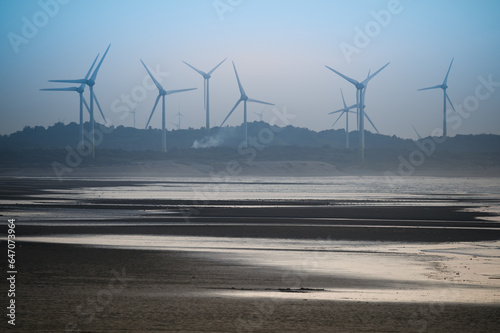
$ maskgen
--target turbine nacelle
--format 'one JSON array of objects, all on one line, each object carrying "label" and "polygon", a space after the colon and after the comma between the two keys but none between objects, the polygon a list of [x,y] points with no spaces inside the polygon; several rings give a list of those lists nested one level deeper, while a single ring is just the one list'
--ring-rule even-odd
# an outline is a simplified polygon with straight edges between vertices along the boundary
[{"label": "turbine nacelle", "polygon": [[244,94],[243,94],[240,99],[244,101],[247,101],[248,100],[248,96]]},{"label": "turbine nacelle", "polygon": [[367,87],[366,86],[366,85],[362,83],[357,83],[355,86],[357,90],[362,90]]}]

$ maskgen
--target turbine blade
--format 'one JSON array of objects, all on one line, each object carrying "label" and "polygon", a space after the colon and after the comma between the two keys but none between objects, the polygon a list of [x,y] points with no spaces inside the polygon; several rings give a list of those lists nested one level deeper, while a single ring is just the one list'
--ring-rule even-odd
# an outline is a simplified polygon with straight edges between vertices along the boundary
[{"label": "turbine blade", "polygon": [[234,61],[233,63],[232,62],[233,66],[236,76],[237,80],[237,81],[239,88],[241,96],[242,96],[246,95],[244,90],[239,79],[239,77],[236,69],[235,66]]},{"label": "turbine blade", "polygon": [[339,119],[340,121],[340,119],[344,113],[345,112],[342,112],[337,119],[333,124],[332,126],[333,128],[338,121]]},{"label": "turbine blade", "polygon": [[412,127],[417,135],[417,136],[419,140],[422,139],[421,135],[419,133],[413,125],[412,126]]},{"label": "turbine blade", "polygon": [[84,97],[82,95],[82,99],[85,106],[89,114],[90,114],[90,109]]},{"label": "turbine blade", "polygon": [[453,110],[453,111],[457,112],[456,111],[452,102],[451,103],[451,99],[450,99],[448,94],[446,93],[445,92],[446,96],[446,97],[451,106]]},{"label": "turbine blade", "polygon": [[52,82],[65,83],[77,83],[84,84],[88,81],[84,79],[76,79],[74,80],[48,80],[48,82]]},{"label": "turbine blade", "polygon": [[92,64],[85,77],[85,80],[87,80],[92,70],[93,69],[96,62],[99,56],[99,54],[98,54]]},{"label": "turbine blade", "polygon": [[224,61],[228,58],[226,58],[222,61],[210,71],[209,70],[208,75],[210,75],[224,62],[226,62]]},{"label": "turbine blade", "polygon": [[220,126],[222,127],[226,121],[236,108],[240,103],[241,103],[242,99],[239,99],[229,113],[221,124]]},{"label": "turbine blade", "polygon": [[342,90],[343,89],[340,89],[342,97],[344,108],[345,110],[347,107],[347,106],[345,102],[344,96]]},{"label": "turbine blade", "polygon": [[260,101],[261,100],[251,99],[250,98],[246,101],[250,102],[263,104],[268,105],[274,105],[274,104],[266,102]]},{"label": "turbine blade", "polygon": [[158,95],[154,105],[151,113],[147,123],[145,127],[146,130],[152,117],[156,108],[158,103],[161,96],[162,95]]},{"label": "turbine blade", "polygon": [[175,90],[166,91],[166,95],[167,95],[183,92],[188,91],[195,90],[198,88],[191,88],[187,89],[183,89]]},{"label": "turbine blade", "polygon": [[99,70],[102,64],[105,57],[106,57],[107,53],[108,52],[111,45],[112,44],[109,44],[104,54],[94,71],[91,77],[91,80],[95,81],[96,78]]},{"label": "turbine blade", "polygon": [[346,80],[356,86],[360,83],[359,82],[353,79],[346,76],[330,67],[325,65],[325,67],[329,69]]},{"label": "turbine blade", "polygon": [[145,68],[155,84],[157,86],[158,90],[163,90],[163,88],[160,84],[154,77],[149,70],[142,60],[141,58],[140,60],[141,62]]},{"label": "turbine blade", "polygon": [[378,133],[380,133],[374,124],[371,120],[366,112],[367,111],[363,112],[365,116],[370,123],[377,132]]},{"label": "turbine blade", "polygon": [[207,74],[206,73],[198,69],[184,61],[183,61],[185,64],[197,72],[201,75],[203,76]]},{"label": "turbine blade", "polygon": [[374,73],[373,74],[368,76],[363,82],[364,86],[365,85],[374,77],[384,69],[391,63],[389,62],[386,64]]},{"label": "turbine blade", "polygon": [[428,90],[442,88],[442,86],[441,85],[438,85],[434,86],[420,89],[416,90],[418,91]]},{"label": "turbine blade", "polygon": [[341,109],[334,111],[327,114],[329,115],[341,112],[345,112],[347,110],[345,109]]},{"label": "turbine blade", "polygon": [[78,87],[70,87],[66,88],[49,88],[39,89],[42,91],[78,91]]},{"label": "turbine blade", "polygon": [[348,107],[346,107],[342,109],[338,110],[339,111],[348,111],[350,110],[358,107],[358,104],[354,104]]},{"label": "turbine blade", "polygon": [[443,84],[444,85],[448,84],[447,83],[448,77],[454,60],[454,57],[451,62],[445,78]]},{"label": "turbine blade", "polygon": [[99,102],[96,96],[95,91],[93,93],[94,102],[95,101],[97,105],[101,115],[102,116],[105,123],[107,123],[107,121],[102,110]]}]

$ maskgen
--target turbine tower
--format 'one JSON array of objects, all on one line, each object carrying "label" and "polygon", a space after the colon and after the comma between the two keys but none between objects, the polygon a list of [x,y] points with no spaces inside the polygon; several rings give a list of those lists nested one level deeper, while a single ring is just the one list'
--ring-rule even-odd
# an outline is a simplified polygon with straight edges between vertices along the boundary
[{"label": "turbine tower", "polygon": [[233,61],[233,66],[237,80],[237,81],[241,96],[224,120],[221,125],[221,127],[223,126],[226,121],[233,112],[242,101],[244,102],[244,117],[245,139],[245,147],[248,147],[248,141],[247,118],[247,102],[260,103],[260,104],[271,105],[275,105],[273,104],[253,99],[248,98],[241,84],[237,71]]},{"label": "turbine tower", "polygon": [[105,118],[99,103],[93,89],[98,72],[104,60],[111,45],[110,43],[103,56],[89,79],[85,78],[84,79],[70,80],[50,80],[49,82],[74,83],[86,84],[89,88],[90,92],[90,119],[91,133],[90,133],[92,144],[92,157],[95,158],[95,144],[94,123],[94,119],[93,104],[94,99],[103,117],[105,122],[106,122]]},{"label": "turbine tower", "polygon": [[154,112],[161,96],[162,100],[162,149],[165,153],[167,151],[166,146],[166,139],[165,116],[165,96],[168,95],[181,92],[194,90],[198,88],[194,88],[175,90],[165,91],[158,81],[154,77],[149,70],[142,60],[140,60],[143,65],[153,81],[158,89],[159,93],[157,97],[151,113],[147,123],[145,127],[147,129],[152,116],[153,116]]},{"label": "turbine tower", "polygon": [[442,89],[443,91],[444,98],[443,107],[443,137],[447,137],[447,128],[446,115],[446,111],[447,99],[450,104],[453,110],[455,111],[455,109],[446,91],[448,87],[447,84],[448,77],[454,60],[454,58],[453,58],[450,64],[448,71],[442,84],[430,87],[419,89],[417,90],[419,91],[435,89]]},{"label": "turbine tower", "polygon": [[[89,113],[90,113],[89,107],[83,95],[84,91],[85,83],[83,83],[77,87],[57,88],[53,88],[39,89],[42,91],[74,91],[79,94],[80,102],[79,122],[80,132],[80,146],[83,151],[84,147],[84,140],[83,117],[83,104],[86,108]],[[99,56],[97,55],[92,65],[86,75],[84,80],[87,80]],[[104,114],[103,117],[104,119]]]},{"label": "turbine tower", "polygon": [[365,115],[364,111],[365,103],[364,105],[365,95],[365,90],[370,80],[386,67],[390,64],[388,63],[382,67],[374,73],[368,76],[364,81],[360,82],[348,77],[337,71],[327,66],[326,67],[352,84],[356,87],[356,103],[358,111],[359,123],[359,131],[360,139],[359,137],[360,145],[360,153],[361,161],[364,162],[364,150],[365,146],[364,137],[364,121]]},{"label": "turbine tower", "polygon": [[204,106],[206,113],[206,129],[209,136],[210,132],[210,122],[209,101],[209,84],[211,76],[211,74],[228,58],[223,59],[220,63],[207,73],[204,72],[196,68],[184,61],[183,62],[188,66],[200,74],[204,79]]}]

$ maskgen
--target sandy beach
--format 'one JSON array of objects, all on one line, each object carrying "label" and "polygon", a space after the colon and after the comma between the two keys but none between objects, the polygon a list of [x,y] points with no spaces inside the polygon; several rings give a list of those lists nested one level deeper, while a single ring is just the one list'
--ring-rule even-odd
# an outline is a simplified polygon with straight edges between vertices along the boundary
[{"label": "sandy beach", "polygon": [[[4,178],[0,193],[3,218],[16,218],[17,252],[16,331],[67,332],[338,332],[497,332],[500,325],[500,226],[493,209],[498,201],[481,196],[446,196],[400,197],[399,201],[377,198],[250,200],[190,200],[167,197],[152,199],[156,193],[129,198],[123,188],[149,189],[155,182],[142,180],[67,180]],[[175,181],[167,181],[162,186],[177,186]],[[9,289],[4,279],[1,288]]]},{"label": "sandy beach", "polygon": [[[500,307],[496,304],[468,304],[449,301],[450,292],[442,290],[442,298],[426,302],[375,302],[340,300],[313,300],[315,291],[296,293],[281,291],[294,286],[283,282],[284,269],[272,269],[242,264],[238,265],[200,258],[195,252],[121,250],[49,244],[23,243],[19,251],[20,266],[18,304],[18,324],[16,331],[43,331],[120,332],[124,331],[139,332],[151,331],[162,332],[188,331],[205,332],[302,332],[306,331],[373,332],[496,332],[500,324]],[[306,288],[325,287],[333,293],[346,288],[368,289],[385,287],[378,281],[355,278],[335,278],[319,275],[309,275]],[[262,297],[239,297],[233,288],[242,291],[258,289],[269,295]],[[277,293],[285,294],[283,298],[273,297]]]}]

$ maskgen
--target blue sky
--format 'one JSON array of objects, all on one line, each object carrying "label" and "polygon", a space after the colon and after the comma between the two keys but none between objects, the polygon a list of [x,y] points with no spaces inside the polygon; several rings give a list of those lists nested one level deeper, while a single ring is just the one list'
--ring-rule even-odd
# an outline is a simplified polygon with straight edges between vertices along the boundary
[{"label": "blue sky", "polygon": [[[1,70],[3,77],[0,84],[1,115],[0,134],[8,134],[28,126],[48,126],[58,121],[78,122],[78,94],[70,92],[41,92],[39,88],[62,87],[66,85],[49,83],[48,79],[70,79],[83,77],[98,53],[102,55],[108,44],[112,44],[98,76],[95,90],[106,115],[114,125],[132,126],[132,117],[123,111],[137,109],[137,127],[144,127],[157,95],[156,89],[148,89],[150,82],[144,80],[147,75],[139,59],[159,74],[166,89],[198,88],[198,90],[167,97],[167,119],[173,122],[179,107],[184,115],[183,126],[204,127],[203,79],[183,63],[183,60],[206,72],[225,58],[229,58],[214,74],[211,80],[211,125],[219,125],[239,97],[231,61],[235,62],[242,83],[249,97],[270,102],[294,115],[292,125],[318,130],[329,129],[336,118],[326,114],[342,107],[339,89],[343,89],[348,104],[355,103],[354,87],[323,66],[327,65],[359,81],[389,61],[389,66],[369,83],[365,108],[381,133],[414,138],[411,123],[424,135],[430,135],[434,129],[442,127],[442,94],[439,90],[416,92],[417,89],[442,83],[451,60],[455,58],[448,82],[448,92],[455,106],[469,105],[462,115],[450,113],[449,135],[488,133],[500,134],[500,86],[484,87],[483,81],[500,82],[500,19],[500,2],[492,0],[474,1],[388,0],[384,1],[172,0],[105,0],[66,0],[18,1],[0,0]],[[228,120],[229,125],[238,125],[244,120],[240,108]],[[249,121],[259,119],[252,112],[263,111],[262,105],[249,104]],[[161,128],[161,112],[157,109],[150,125]],[[356,52],[346,57],[341,45],[356,47]],[[124,99],[134,93],[136,97],[125,103]],[[33,24],[37,31],[27,29],[26,24]],[[368,34],[364,41],[356,31]],[[272,118],[269,107],[264,120]],[[139,91],[146,91],[146,95],[137,95]],[[481,99],[475,97],[479,88]]]}]

